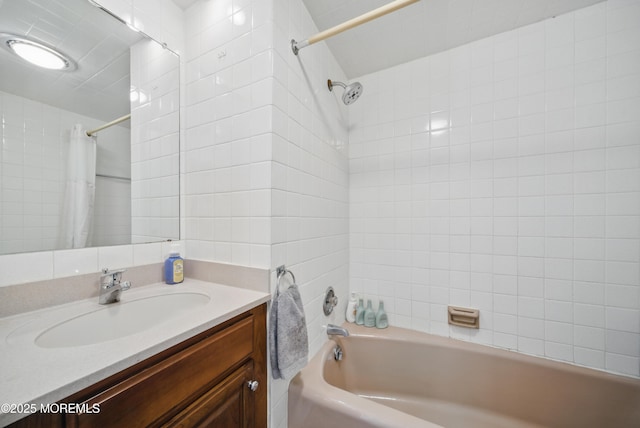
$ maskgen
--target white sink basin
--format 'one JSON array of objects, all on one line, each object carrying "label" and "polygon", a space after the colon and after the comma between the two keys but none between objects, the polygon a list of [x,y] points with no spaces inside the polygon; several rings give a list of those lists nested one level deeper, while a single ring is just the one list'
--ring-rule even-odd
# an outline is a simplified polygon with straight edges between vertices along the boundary
[{"label": "white sink basin", "polygon": [[123,302],[106,305],[102,308],[64,321],[46,330],[35,339],[37,345],[44,348],[61,348],[95,344],[117,339],[144,331],[173,318],[192,311],[207,304],[210,299],[209,295],[197,293],[176,293],[148,297],[128,302]]}]

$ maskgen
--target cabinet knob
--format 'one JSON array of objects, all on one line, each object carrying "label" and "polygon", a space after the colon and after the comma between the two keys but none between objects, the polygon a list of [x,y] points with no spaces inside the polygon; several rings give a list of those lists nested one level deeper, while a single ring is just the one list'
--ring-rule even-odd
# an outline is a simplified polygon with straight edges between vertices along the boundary
[{"label": "cabinet knob", "polygon": [[258,389],[259,383],[259,382],[255,380],[250,380],[252,381],[248,381],[247,385],[250,390],[254,392]]}]

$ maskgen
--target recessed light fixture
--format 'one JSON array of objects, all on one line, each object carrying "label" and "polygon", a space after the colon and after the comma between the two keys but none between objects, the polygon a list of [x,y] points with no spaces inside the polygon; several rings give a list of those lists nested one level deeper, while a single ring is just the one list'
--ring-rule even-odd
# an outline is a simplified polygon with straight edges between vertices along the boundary
[{"label": "recessed light fixture", "polygon": [[1,34],[0,39],[2,47],[32,64],[44,68],[54,70],[72,70],[76,68],[75,63],[70,59],[61,53],[41,43],[23,37],[10,34]]}]

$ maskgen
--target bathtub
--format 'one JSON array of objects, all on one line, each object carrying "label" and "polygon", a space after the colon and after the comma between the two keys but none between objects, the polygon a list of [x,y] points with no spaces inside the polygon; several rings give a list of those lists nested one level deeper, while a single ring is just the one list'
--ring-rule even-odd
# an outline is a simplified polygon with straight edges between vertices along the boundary
[{"label": "bathtub", "polygon": [[[640,380],[633,379],[499,349],[393,327],[383,330],[369,329],[351,324],[344,324],[351,334],[348,338],[338,337],[328,341],[322,349],[292,381],[289,387],[288,424],[289,428],[340,427],[473,427],[509,428],[540,427],[640,427]],[[343,359],[336,362],[333,352],[337,342],[343,350]]]}]

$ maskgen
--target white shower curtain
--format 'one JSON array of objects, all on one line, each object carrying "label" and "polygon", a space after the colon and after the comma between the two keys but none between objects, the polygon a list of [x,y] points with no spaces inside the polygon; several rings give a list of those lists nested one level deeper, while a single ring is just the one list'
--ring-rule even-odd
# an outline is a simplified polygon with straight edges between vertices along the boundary
[{"label": "white shower curtain", "polygon": [[71,131],[67,170],[67,178],[61,219],[60,242],[59,248],[67,249],[72,248],[83,248],[91,244],[91,229],[94,205],[95,189],[96,155],[96,143],[95,138],[86,136],[86,132],[80,124],[76,124]]}]

